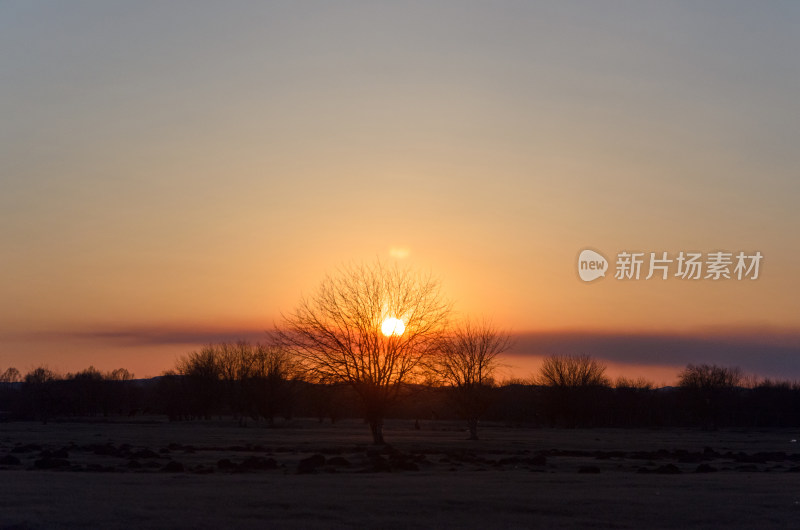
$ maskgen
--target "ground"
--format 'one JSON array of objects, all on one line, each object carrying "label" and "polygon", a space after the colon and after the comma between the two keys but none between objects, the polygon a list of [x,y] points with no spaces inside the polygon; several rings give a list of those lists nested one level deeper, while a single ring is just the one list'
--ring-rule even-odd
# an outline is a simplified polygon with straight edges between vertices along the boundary
[{"label": "ground", "polygon": [[0,423],[0,528],[167,528],[274,527],[278,528],[351,527],[409,528],[413,527],[532,528],[795,528],[800,514],[800,449],[796,430],[732,431],[573,429],[533,429],[483,424],[480,441],[468,441],[462,425],[452,422],[422,422],[418,431],[412,421],[388,421],[385,435],[391,447],[380,449],[369,445],[369,430],[362,422],[347,420],[334,424],[298,419],[275,428],[252,422],[245,429],[232,419],[171,423],[157,419],[105,422],[93,420],[47,423]]}]

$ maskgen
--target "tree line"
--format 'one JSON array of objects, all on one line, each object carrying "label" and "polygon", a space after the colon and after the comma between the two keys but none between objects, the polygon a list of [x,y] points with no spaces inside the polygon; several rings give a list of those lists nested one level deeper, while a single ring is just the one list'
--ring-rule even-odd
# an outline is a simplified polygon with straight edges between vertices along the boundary
[{"label": "tree line", "polygon": [[40,367],[23,376],[10,368],[3,377],[8,382],[0,387],[0,409],[5,417],[50,418],[66,415],[151,412],[165,414],[172,420],[231,415],[243,425],[252,420],[274,423],[276,417],[311,416],[337,418],[359,415],[369,427],[374,444],[384,444],[383,424],[386,417],[431,418],[463,418],[471,439],[477,439],[480,420],[497,420],[520,424],[573,427],[584,426],[797,426],[800,422],[800,388],[795,384],[767,381],[746,383],[738,368],[690,364],[680,373],[678,389],[655,389],[648,381],[620,379],[613,383],[605,375],[605,366],[588,356],[546,356],[538,374],[530,380],[497,384],[496,375],[502,354],[512,346],[511,335],[484,319],[454,318],[452,306],[442,295],[439,282],[434,276],[379,262],[347,266],[326,277],[316,290],[280,321],[263,345],[244,342],[213,344],[179,358],[174,369],[148,382],[136,381],[123,370],[104,375],[92,368],[62,377]]},{"label": "tree line", "polygon": [[[462,419],[470,438],[476,438],[480,421],[502,422],[514,426],[541,427],[637,427],[658,428],[681,427],[712,429],[732,427],[745,428],[790,427],[800,426],[800,385],[786,381],[745,378],[739,369],[714,365],[689,365],[678,374],[678,386],[658,388],[644,379],[608,379],[602,363],[587,356],[546,356],[538,373],[529,379],[504,381],[483,380],[474,395],[462,387],[431,382],[403,387],[399,400],[386,411],[386,417],[423,421]],[[316,417],[322,422],[364,416],[359,396],[349,386],[337,383],[312,383],[303,379],[284,353],[277,353],[270,347],[243,343],[213,344],[181,358],[172,370],[159,377],[139,381],[124,369],[104,374],[91,367],[78,373],[61,375],[41,366],[23,375],[11,368],[0,375],[0,420],[53,420],[87,416],[104,417],[111,416],[164,415],[173,421],[227,417],[244,426],[262,422],[268,425],[298,417]],[[234,354],[243,364],[232,364]]]}]

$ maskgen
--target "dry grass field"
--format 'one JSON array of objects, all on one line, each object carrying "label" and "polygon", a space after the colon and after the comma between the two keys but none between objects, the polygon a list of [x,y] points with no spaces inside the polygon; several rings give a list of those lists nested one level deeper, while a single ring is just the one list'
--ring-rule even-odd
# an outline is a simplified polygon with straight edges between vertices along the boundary
[{"label": "dry grass field", "polygon": [[511,428],[499,425],[482,425],[481,441],[468,441],[460,423],[423,421],[418,431],[412,422],[388,421],[385,435],[391,446],[383,449],[370,446],[368,428],[360,421],[348,420],[333,424],[299,419],[272,429],[255,423],[244,429],[233,420],[169,423],[156,418],[131,422],[0,423],[0,528],[342,528],[355,527],[410,528],[427,527],[520,528],[796,528],[800,513],[800,458],[797,431],[584,430]]}]

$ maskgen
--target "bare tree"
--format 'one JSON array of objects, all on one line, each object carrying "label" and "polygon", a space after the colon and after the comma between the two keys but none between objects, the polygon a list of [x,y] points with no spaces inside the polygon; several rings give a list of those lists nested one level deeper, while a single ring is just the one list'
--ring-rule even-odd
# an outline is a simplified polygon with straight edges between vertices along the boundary
[{"label": "bare tree", "polygon": [[544,359],[539,376],[534,380],[537,384],[554,387],[567,388],[602,386],[609,385],[609,380],[604,374],[607,367],[587,355],[550,355]]},{"label": "bare tree", "polygon": [[230,382],[239,381],[245,379],[251,375],[255,354],[255,349],[249,342],[243,341],[238,341],[235,343],[221,343],[210,346],[215,350],[216,363],[219,371],[219,377],[224,381]]},{"label": "bare tree", "polygon": [[273,341],[269,344],[257,344],[252,351],[252,359],[249,372],[242,380],[246,401],[253,409],[255,413],[265,418],[272,425],[277,414],[281,413],[286,417],[290,417],[293,398],[293,388],[297,378],[296,362],[289,351]]},{"label": "bare tree", "polygon": [[233,343],[209,344],[199,351],[190,353],[180,358],[177,363],[177,372],[186,377],[190,401],[195,407],[195,413],[208,417],[212,408],[227,405],[242,426],[246,423],[243,415],[250,414],[254,419],[261,415],[273,423],[274,415],[280,410],[287,410],[289,403],[289,380],[294,378],[294,364],[289,352],[274,341],[267,345],[257,344],[253,345],[245,341]]},{"label": "bare tree", "polygon": [[679,374],[679,385],[684,388],[700,390],[726,390],[735,388],[743,381],[744,377],[741,371],[738,367],[725,367],[704,364],[698,365],[688,364],[686,368]]},{"label": "bare tree", "polygon": [[295,361],[289,351],[283,348],[278,343],[272,343],[268,344],[257,344],[253,354],[252,368],[249,377],[290,379],[295,377],[295,373],[297,369]]},{"label": "bare tree", "polygon": [[7,383],[14,383],[21,382],[22,378],[19,370],[13,367],[8,367],[0,376],[0,382]]},{"label": "bare tree", "polygon": [[25,375],[23,381],[24,382],[23,389],[24,398],[30,408],[31,415],[40,419],[45,423],[58,412],[59,407],[63,405],[63,400],[59,399],[55,386],[62,378],[61,376],[43,365],[32,370]]},{"label": "bare tree", "polygon": [[616,389],[625,390],[648,391],[653,389],[653,383],[641,376],[635,379],[622,376],[619,376],[614,385]]},{"label": "bare tree", "polygon": [[57,374],[45,366],[41,366],[32,370],[25,375],[24,380],[25,384],[42,384],[52,382],[60,379],[61,377]]},{"label": "bare tree", "polygon": [[551,355],[544,359],[534,383],[546,387],[540,391],[544,399],[543,412],[551,423],[559,423],[565,426],[574,427],[581,425],[590,425],[598,421],[599,415],[603,409],[602,402],[605,396],[604,390],[610,383],[605,374],[606,366],[586,355]]},{"label": "bare tree", "polygon": [[511,346],[510,336],[497,330],[493,325],[486,321],[480,323],[465,321],[452,329],[441,341],[439,354],[433,364],[434,376],[452,387],[452,395],[458,408],[467,420],[471,440],[478,440],[478,421],[489,405],[489,392],[494,383],[494,374],[499,365],[498,356]]},{"label": "bare tree", "polygon": [[113,370],[106,375],[106,379],[110,381],[130,381],[134,379],[134,374],[130,372],[124,368],[118,368]]},{"label": "bare tree", "polygon": [[422,371],[426,359],[435,351],[445,326],[450,307],[443,299],[438,280],[378,261],[374,263],[349,266],[326,278],[311,297],[303,299],[293,313],[285,315],[277,337],[297,355],[308,378],[321,383],[345,383],[351,386],[359,397],[375,444],[383,444],[383,421],[387,411],[399,398],[406,383],[415,382]]},{"label": "bare tree", "polygon": [[251,376],[255,349],[251,344],[245,341],[238,341],[234,343],[225,342],[209,346],[214,351],[215,361],[220,381],[220,399],[226,401],[235,418],[239,418],[240,425],[245,425],[244,417],[239,417],[241,413],[246,413],[252,404],[248,403],[245,395],[243,382]]},{"label": "bare tree", "polygon": [[79,372],[67,374],[66,378],[70,385],[73,391],[73,398],[75,402],[73,406],[79,413],[84,414],[94,415],[99,412],[104,401],[107,396],[104,396],[104,387],[105,387],[103,374],[93,366],[91,366]]},{"label": "bare tree", "polygon": [[212,411],[219,401],[221,373],[219,347],[211,344],[198,351],[192,352],[178,359],[176,366],[178,374],[185,378],[186,389],[191,410],[193,416],[210,419]]},{"label": "bare tree", "polygon": [[714,365],[702,364],[698,365],[688,364],[686,368],[679,373],[679,386],[685,399],[684,408],[693,415],[693,420],[700,423],[704,428],[715,429],[721,425],[730,422],[735,410],[740,407],[740,403],[737,388],[743,381],[744,377],[739,367],[725,367]]}]

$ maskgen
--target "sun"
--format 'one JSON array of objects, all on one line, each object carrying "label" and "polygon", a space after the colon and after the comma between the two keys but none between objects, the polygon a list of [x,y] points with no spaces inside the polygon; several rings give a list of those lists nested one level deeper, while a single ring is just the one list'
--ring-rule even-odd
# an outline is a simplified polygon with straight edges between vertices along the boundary
[{"label": "sun", "polygon": [[386,337],[393,336],[398,336],[402,335],[405,330],[405,325],[402,320],[394,317],[389,317],[383,321],[381,327],[381,331]]}]

